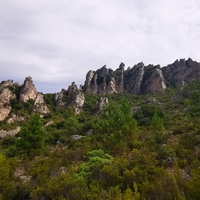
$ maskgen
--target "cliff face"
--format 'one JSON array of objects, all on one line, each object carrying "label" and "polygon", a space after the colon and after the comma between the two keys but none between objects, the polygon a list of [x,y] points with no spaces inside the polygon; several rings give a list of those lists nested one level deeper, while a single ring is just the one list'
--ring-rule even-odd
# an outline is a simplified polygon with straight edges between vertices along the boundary
[{"label": "cliff face", "polygon": [[83,88],[84,92],[87,92],[92,94],[96,94],[96,93],[100,94],[104,94],[119,93],[123,91],[124,64],[122,62],[119,67],[116,71],[114,71],[111,69],[107,69],[106,66],[104,66],[96,71],[89,71],[86,76],[86,79],[85,84]]},{"label": "cliff face", "polygon": [[182,86],[188,83],[196,80],[200,80],[200,63],[196,62],[189,58],[188,60],[182,59],[176,61],[172,64],[162,68],[158,64],[157,66],[151,65],[146,66],[145,67],[143,63],[139,63],[131,68],[130,67],[126,70],[124,70],[125,64],[121,63],[118,69],[114,71],[110,69],[107,69],[105,65],[100,69],[96,71],[89,71],[86,77],[85,84],[83,88],[84,92],[95,94],[104,94],[119,93],[123,92],[127,93],[138,94],[150,93],[163,92],[169,86],[175,86],[173,87]]},{"label": "cliff face", "polygon": [[196,80],[200,80],[200,63],[197,62],[192,60],[190,57],[188,60],[182,59],[178,61],[179,60],[177,60],[172,64],[162,68],[163,75],[165,79],[166,84],[168,85],[177,86],[181,86],[185,84]]}]

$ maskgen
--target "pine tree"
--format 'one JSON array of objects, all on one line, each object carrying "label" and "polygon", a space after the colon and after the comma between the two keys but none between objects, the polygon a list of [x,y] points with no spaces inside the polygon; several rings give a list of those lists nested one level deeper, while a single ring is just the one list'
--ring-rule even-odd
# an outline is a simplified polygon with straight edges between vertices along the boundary
[{"label": "pine tree", "polygon": [[38,114],[35,114],[31,116],[31,117],[27,124],[27,125],[22,126],[22,127],[19,134],[20,134],[20,137],[18,141],[17,142],[17,146],[22,152],[27,154],[28,156],[31,152],[32,151],[40,151],[44,148],[45,136],[44,131],[40,117]]}]

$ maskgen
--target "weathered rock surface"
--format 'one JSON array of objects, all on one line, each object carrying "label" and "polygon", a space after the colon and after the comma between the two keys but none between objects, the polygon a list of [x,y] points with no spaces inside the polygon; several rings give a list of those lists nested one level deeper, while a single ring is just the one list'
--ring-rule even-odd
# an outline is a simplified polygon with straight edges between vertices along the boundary
[{"label": "weathered rock surface", "polygon": [[103,109],[104,108],[105,108],[108,103],[108,98],[106,97],[101,97],[98,103],[97,109],[99,110],[97,111],[102,111]]},{"label": "weathered rock surface", "polygon": [[43,95],[42,93],[38,93],[34,85],[31,77],[27,77],[24,82],[22,86],[21,86],[17,83],[12,83],[14,82],[10,80],[6,81],[2,81],[0,84],[0,122],[8,117],[10,117],[7,121],[8,123],[19,122],[24,120],[24,118],[13,113],[10,114],[12,108],[11,105],[11,100],[26,102],[30,100],[33,100],[34,104],[34,110],[36,111],[42,116],[43,116],[50,111],[48,109],[44,100]]},{"label": "weathered rock surface", "polygon": [[114,71],[110,69],[107,69],[105,65],[100,69],[96,71],[89,71],[86,77],[85,84],[83,88],[84,92],[95,94],[104,94],[119,93],[123,92],[127,93],[138,94],[150,93],[163,92],[169,86],[175,86],[173,87],[183,86],[190,82],[197,80],[200,80],[200,63],[196,62],[189,58],[188,60],[182,59],[176,61],[172,64],[162,68],[158,64],[157,66],[151,65],[146,66],[145,67],[143,63],[139,63],[131,68],[130,67],[126,70],[124,70],[124,65],[125,64],[121,63],[118,69]]},{"label": "weathered rock surface", "polygon": [[26,78],[23,85],[22,85],[20,93],[20,97],[19,97],[21,101],[26,102],[31,99],[34,100],[36,99],[37,95],[37,91],[34,85],[31,77],[29,76],[30,77],[26,77]]},{"label": "weathered rock surface", "polygon": [[85,84],[83,88],[84,92],[86,92],[94,94],[105,94],[118,93],[123,91],[123,81],[124,65],[122,62],[119,67],[116,71],[114,71],[111,69],[107,69],[106,66],[104,66],[96,71],[89,71],[86,76],[86,79]]},{"label": "weathered rock surface", "polygon": [[29,76],[30,77],[26,77],[24,83],[21,88],[19,98],[21,101],[26,102],[29,100],[34,100],[34,110],[38,112],[39,113],[41,117],[50,112],[44,100],[43,94],[38,92],[37,91],[33,82],[32,78]]},{"label": "weathered rock surface", "polygon": [[34,105],[35,109],[40,115],[41,117],[50,112],[49,111],[49,110],[44,100],[43,94],[41,93],[37,93],[37,95],[35,99]]},{"label": "weathered rock surface", "polygon": [[81,111],[85,101],[85,97],[84,94],[80,88],[79,90],[74,82],[73,82],[71,86],[69,86],[68,90],[69,100],[72,102],[69,102],[69,106],[70,105],[74,108],[75,114],[80,114]]},{"label": "weathered rock surface", "polygon": [[7,123],[11,124],[12,123],[25,121],[25,118],[21,116],[14,114],[16,113],[11,113],[10,117],[7,121]]},{"label": "weathered rock surface", "polygon": [[125,71],[124,76],[124,91],[127,93],[140,94],[141,92],[141,86],[143,78],[144,72],[144,63],[140,62],[142,63],[139,63],[132,68],[129,68]]},{"label": "weathered rock surface", "polygon": [[162,69],[158,66],[157,66],[150,65],[146,67],[143,78],[141,90],[142,93],[149,93],[164,92],[164,91],[166,88],[165,81],[164,83],[164,78],[162,74]]},{"label": "weathered rock surface", "polygon": [[12,87],[13,83],[9,81],[5,81],[0,84],[0,121],[4,120],[9,114],[11,110],[10,101],[15,98],[16,98],[16,95],[11,92],[12,91],[7,88],[7,87],[11,85]]},{"label": "weathered rock surface", "polygon": [[75,114],[80,114],[81,111],[85,101],[85,97],[83,91],[82,93],[82,89],[78,89],[77,85],[73,82],[68,88],[68,90],[66,90],[62,89],[61,92],[54,94],[54,99],[56,103],[56,106],[62,108],[66,108],[71,105],[74,110]]},{"label": "weathered rock surface", "polygon": [[165,79],[165,81],[167,85],[171,85],[176,87],[179,86],[183,86],[188,83],[196,80],[200,80],[200,63],[197,62],[192,60],[190,57],[188,60],[183,59],[177,60],[172,64],[162,68],[163,75]]},{"label": "weathered rock surface", "polygon": [[20,127],[16,127],[15,129],[9,130],[0,130],[0,139],[10,136],[14,136],[20,131]]}]

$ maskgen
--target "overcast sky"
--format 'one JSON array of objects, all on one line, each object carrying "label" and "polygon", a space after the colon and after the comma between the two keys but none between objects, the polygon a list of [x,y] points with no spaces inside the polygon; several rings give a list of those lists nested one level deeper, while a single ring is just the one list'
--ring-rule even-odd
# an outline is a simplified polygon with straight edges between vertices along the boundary
[{"label": "overcast sky", "polygon": [[191,57],[193,60],[200,61],[200,0],[0,0],[0,81],[10,79],[22,83],[27,75],[32,77],[38,91],[43,92],[58,92],[63,88],[67,88],[74,80],[78,85],[84,83],[86,73],[90,70],[96,70],[104,65],[115,70],[121,62],[125,62],[126,67],[134,65],[142,61],[146,64],[159,64],[162,66],[172,63],[177,59]]}]

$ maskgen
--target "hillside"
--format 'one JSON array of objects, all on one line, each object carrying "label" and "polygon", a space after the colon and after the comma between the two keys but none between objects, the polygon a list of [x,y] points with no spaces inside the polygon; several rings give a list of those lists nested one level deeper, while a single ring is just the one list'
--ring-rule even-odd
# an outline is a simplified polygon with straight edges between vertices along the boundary
[{"label": "hillside", "polygon": [[[105,67],[93,72],[93,76],[87,75],[83,88],[78,88],[75,83],[55,94],[44,94],[37,92],[31,77],[27,77],[22,85],[8,81],[3,81],[0,85],[0,164],[0,199],[68,199],[72,200],[83,199],[91,200],[106,199],[110,200],[147,199],[186,199],[193,200],[200,199],[200,91],[199,72],[200,68],[197,62],[188,59],[177,61],[173,64],[163,68],[149,66],[145,67],[141,64],[124,71],[123,64],[115,72]],[[135,73],[139,73],[141,68],[145,69],[143,75],[139,77]],[[165,86],[164,90],[154,89],[161,86],[158,83]]]}]

